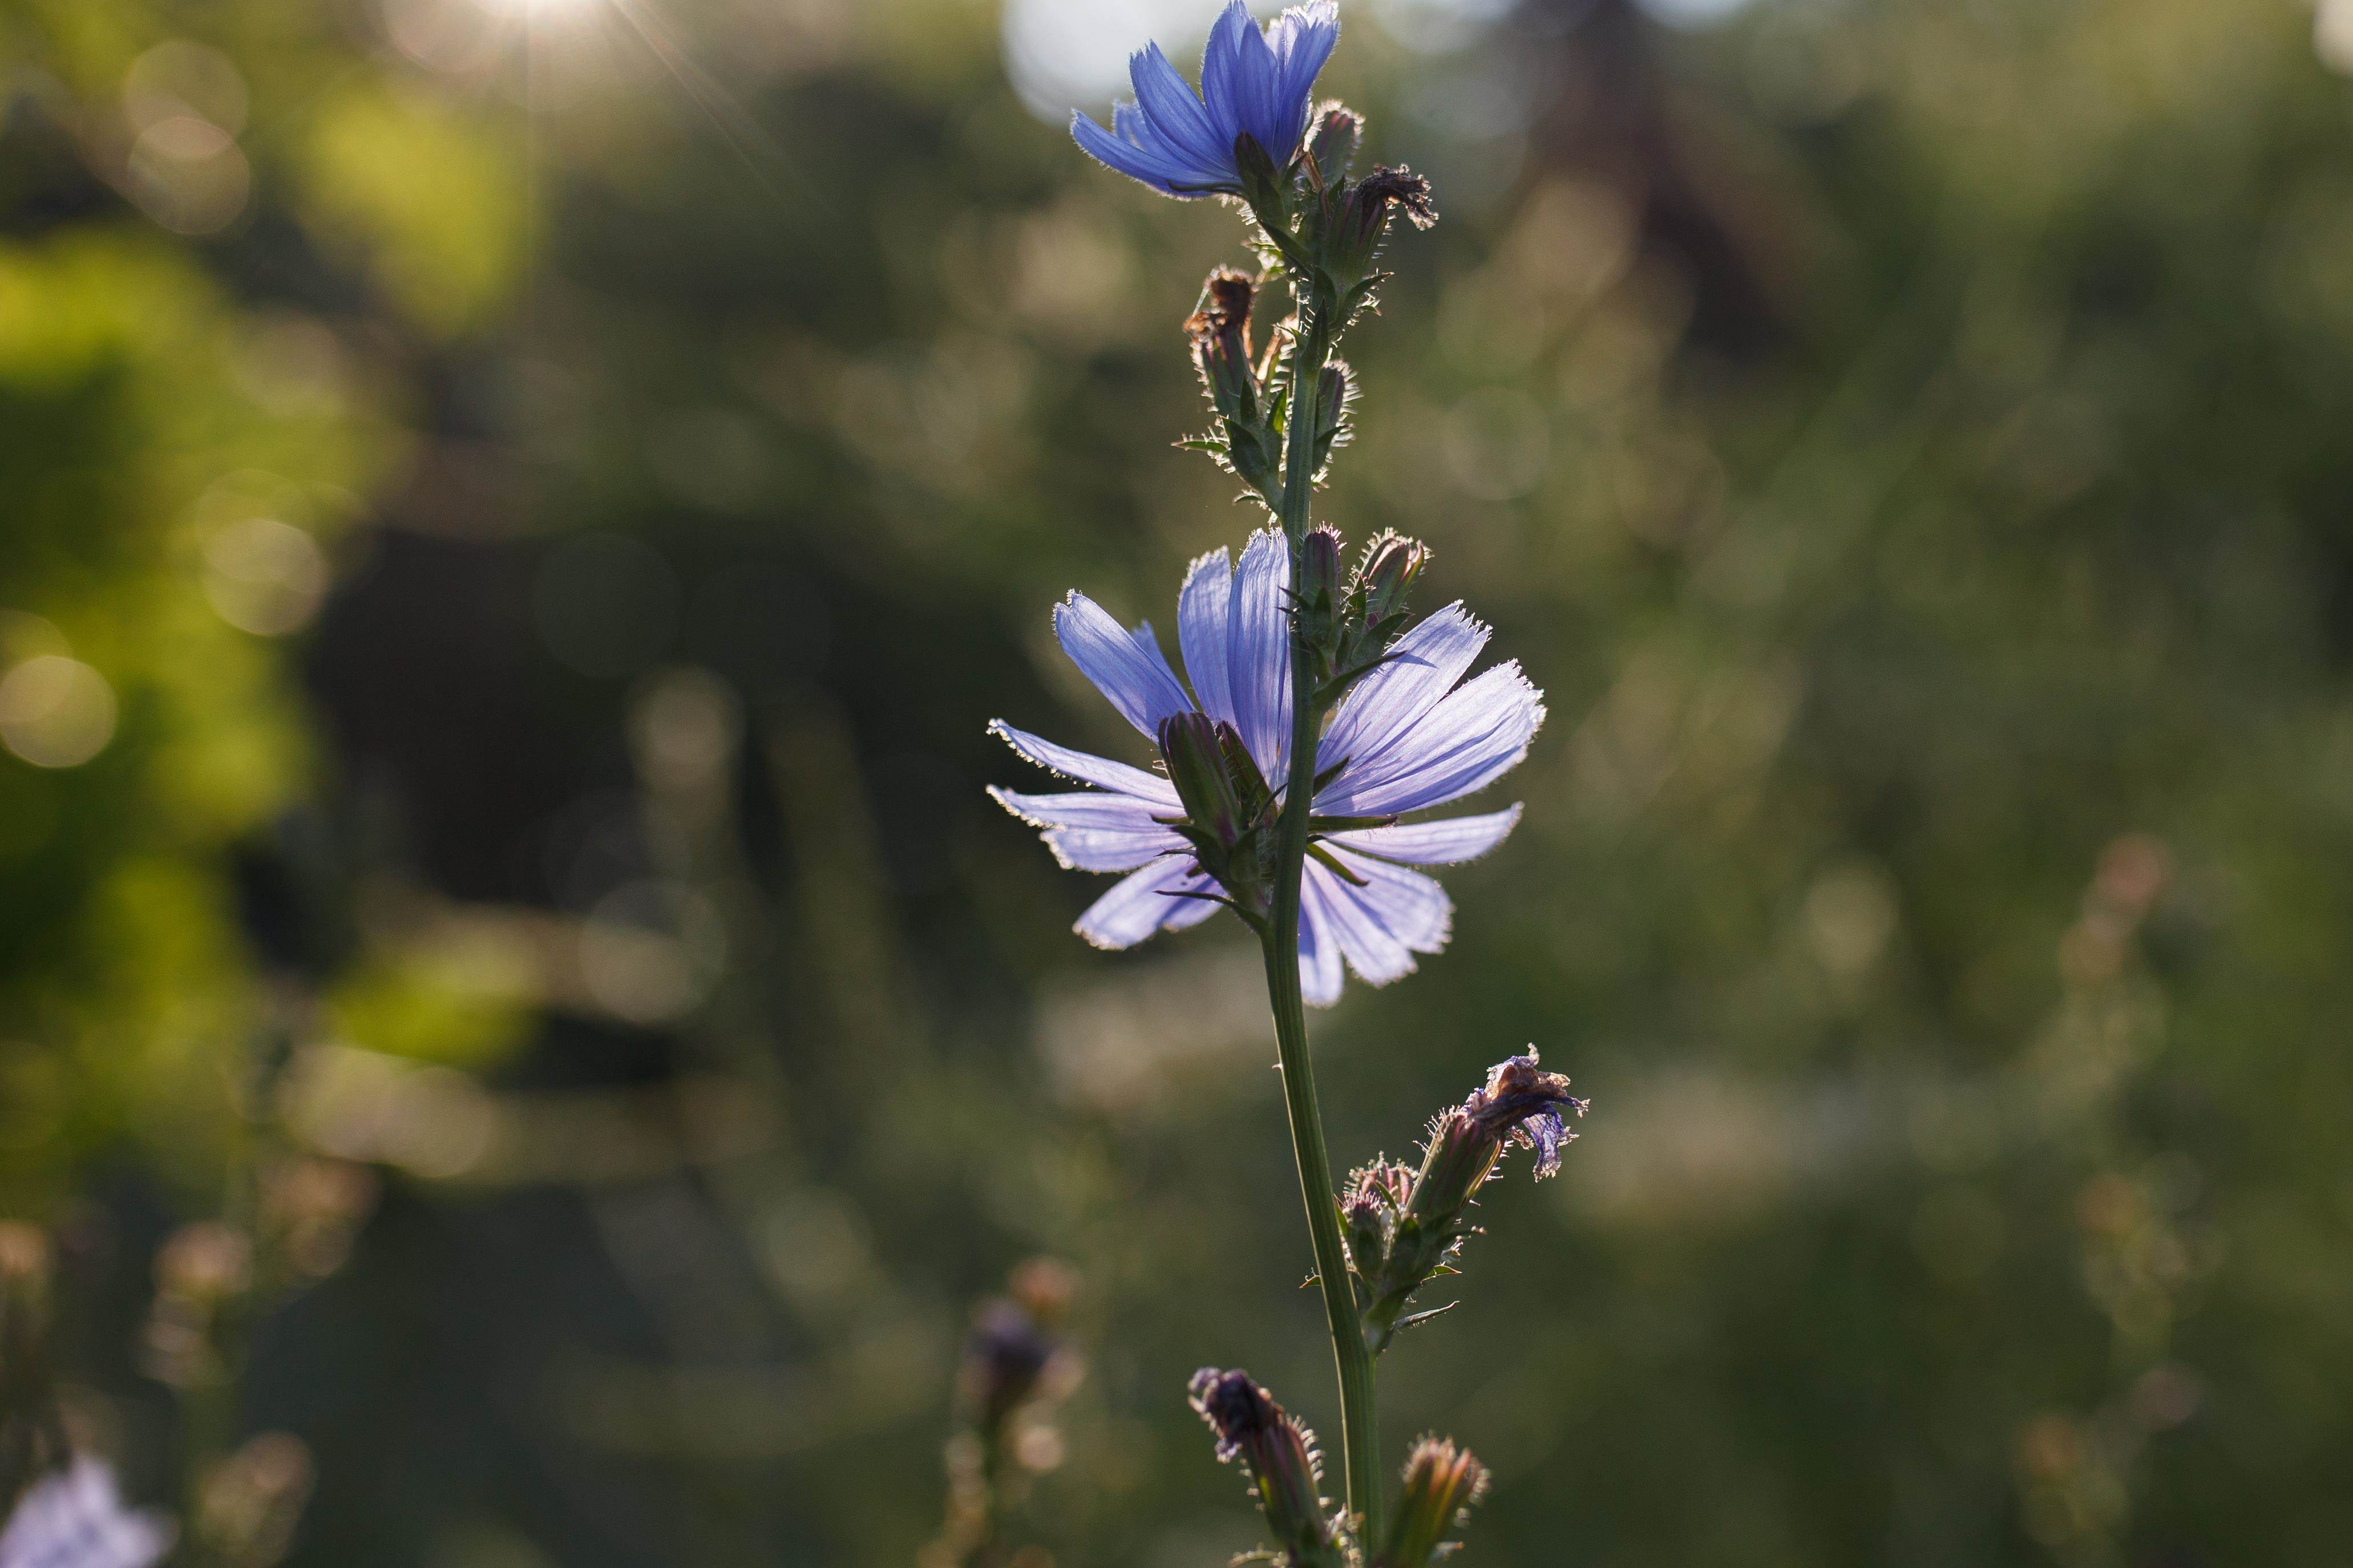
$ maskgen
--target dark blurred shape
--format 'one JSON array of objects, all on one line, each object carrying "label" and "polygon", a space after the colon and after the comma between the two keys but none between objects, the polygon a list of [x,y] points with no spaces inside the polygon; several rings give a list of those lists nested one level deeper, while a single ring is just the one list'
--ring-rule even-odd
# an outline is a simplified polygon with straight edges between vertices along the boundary
[{"label": "dark blurred shape", "polygon": [[36,1227],[14,1221],[0,1223],[0,1521],[37,1478],[64,1466],[70,1457],[53,1381],[54,1370],[48,1337],[53,1265],[49,1237]]},{"label": "dark blurred shape", "polygon": [[1022,1262],[1008,1277],[1007,1293],[978,1307],[956,1380],[961,1428],[946,1445],[947,1516],[939,1537],[924,1548],[919,1561],[927,1568],[1049,1568],[1051,1560],[1038,1548],[1010,1539],[1031,1476],[1060,1463],[1062,1439],[1050,1424],[1052,1408],[1067,1396],[1080,1374],[1077,1356],[1057,1335],[1077,1287],[1076,1276],[1060,1261],[1041,1258]]}]

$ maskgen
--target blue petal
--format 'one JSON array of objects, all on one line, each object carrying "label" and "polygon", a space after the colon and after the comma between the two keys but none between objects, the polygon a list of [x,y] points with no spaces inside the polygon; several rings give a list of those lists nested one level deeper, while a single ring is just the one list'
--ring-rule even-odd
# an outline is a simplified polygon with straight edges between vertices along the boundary
[{"label": "blue petal", "polygon": [[1176,184],[1190,180],[1190,167],[1181,164],[1155,148],[1149,149],[1106,131],[1084,114],[1073,110],[1070,131],[1080,147],[1104,165],[1166,194],[1183,197],[1199,194],[1177,189]]},{"label": "blue petal", "polygon": [[[1243,0],[1232,0],[1215,22],[1203,58],[1201,94],[1209,120],[1229,150],[1239,133],[1255,131],[1265,89],[1251,48],[1260,56],[1268,56],[1265,43]],[[1271,56],[1266,61],[1271,75]]]},{"label": "blue petal", "polygon": [[[1223,906],[1210,899],[1166,894],[1168,901],[1173,907],[1162,921],[1161,930],[1173,932],[1189,929],[1210,918]],[[1221,894],[1222,890],[1212,879],[1203,875],[1193,879],[1182,886],[1182,893],[1198,893]]]},{"label": "blue petal", "polygon": [[1030,825],[1043,828],[1083,828],[1141,832],[1162,829],[1157,818],[1174,815],[1151,803],[1129,795],[1097,790],[1031,795],[989,785],[987,793],[1012,814]]},{"label": "blue petal", "polygon": [[1237,722],[1229,676],[1229,630],[1233,574],[1227,552],[1222,546],[1193,562],[1180,593],[1177,615],[1180,648],[1196,699],[1202,711],[1217,721]]},{"label": "blue petal", "polygon": [[1352,779],[1368,776],[1384,753],[1431,710],[1472,665],[1489,638],[1488,629],[1474,620],[1457,601],[1412,627],[1392,646],[1390,660],[1358,682],[1347,694],[1318,746],[1319,773],[1345,760],[1348,765],[1328,788],[1345,791]]},{"label": "blue petal", "polygon": [[1451,900],[1436,880],[1410,869],[1343,850],[1334,850],[1335,858],[1350,872],[1362,879],[1362,885],[1346,889],[1366,912],[1402,945],[1418,952],[1433,953],[1441,950],[1451,936]]},{"label": "blue petal", "polygon": [[1244,26],[1235,40],[1230,94],[1240,110],[1238,129],[1248,132],[1280,168],[1286,163],[1299,139],[1301,126],[1296,120],[1287,125],[1283,122],[1278,96],[1280,85],[1277,59],[1263,33],[1245,16]]},{"label": "blue petal", "polygon": [[1215,890],[1214,885],[1187,856],[1176,855],[1145,866],[1124,878],[1091,906],[1074,925],[1076,932],[1099,948],[1118,949],[1133,946],[1175,922],[1198,923],[1192,908],[1202,900],[1177,896],[1183,893]]},{"label": "blue petal", "polygon": [[1384,985],[1415,971],[1415,960],[1402,941],[1388,930],[1377,905],[1366,897],[1368,889],[1354,887],[1320,864],[1311,863],[1311,874],[1319,878],[1319,895],[1324,911],[1330,915],[1337,941],[1349,966],[1359,978],[1374,985]]},{"label": "blue petal", "polygon": [[1446,697],[1367,770],[1352,769],[1317,798],[1317,808],[1332,815],[1369,815],[1408,812],[1441,805],[1482,787],[1520,762],[1546,713],[1540,694],[1513,663],[1493,668]]},{"label": "blue petal", "polygon": [[1491,814],[1335,833],[1327,837],[1333,845],[1397,862],[1425,865],[1454,864],[1476,858],[1497,847],[1521,818],[1522,806],[1518,805]]},{"label": "blue petal", "polygon": [[1191,710],[1192,703],[1144,626],[1141,638],[1124,630],[1111,616],[1085,595],[1073,592],[1054,612],[1054,627],[1064,652],[1122,715],[1148,737],[1155,737],[1161,720]]},{"label": "blue petal", "polygon": [[1239,188],[1229,158],[1214,164],[1204,164],[1160,133],[1140,105],[1131,100],[1115,103],[1113,129],[1115,135],[1154,152],[1171,169],[1172,194],[1182,199],[1193,199],[1214,192]]},{"label": "blue petal", "polygon": [[1131,57],[1130,77],[1140,108],[1170,153],[1229,188],[1240,188],[1229,136],[1221,141],[1202,101],[1154,43]]},{"label": "blue petal", "polygon": [[1133,796],[1162,809],[1164,815],[1181,815],[1183,810],[1175,788],[1166,778],[1109,759],[1063,747],[1013,727],[999,720],[991,722],[989,731],[1000,737],[1027,761],[1067,777]]},{"label": "blue petal", "polygon": [[1277,63],[1277,100],[1290,128],[1291,143],[1282,153],[1270,147],[1279,163],[1287,161],[1303,130],[1314,81],[1335,48],[1340,27],[1335,6],[1330,0],[1317,0],[1313,4],[1292,7],[1271,27],[1269,39]]},{"label": "blue petal", "polygon": [[1291,715],[1290,626],[1283,609],[1290,572],[1289,548],[1283,534],[1271,529],[1254,533],[1246,546],[1233,585],[1229,637],[1229,679],[1236,726],[1247,749],[1269,782],[1280,789],[1285,763]]},{"label": "blue petal", "polygon": [[1303,1000],[1310,1005],[1326,1008],[1338,1001],[1343,987],[1344,974],[1335,917],[1326,906],[1322,883],[1331,873],[1311,861],[1303,879],[1299,960]]},{"label": "blue petal", "polygon": [[1174,853],[1187,851],[1187,842],[1178,835],[1163,827],[1143,832],[1084,828],[1050,828],[1040,837],[1063,868],[1093,872],[1125,872]]}]

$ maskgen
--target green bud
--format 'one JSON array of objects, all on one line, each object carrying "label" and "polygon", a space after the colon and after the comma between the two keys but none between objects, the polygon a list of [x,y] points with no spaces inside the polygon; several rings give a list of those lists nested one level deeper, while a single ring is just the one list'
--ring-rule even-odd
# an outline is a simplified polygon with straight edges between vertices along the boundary
[{"label": "green bud", "polygon": [[[1218,725],[1205,714],[1189,710],[1164,719],[1157,736],[1163,758],[1203,854],[1209,854],[1211,845],[1228,852],[1240,841],[1244,826],[1243,811],[1226,765]],[[1219,868],[1207,867],[1215,875]]]},{"label": "green bud", "polygon": [[1430,1436],[1416,1443],[1404,1471],[1404,1483],[1379,1551],[1374,1560],[1375,1568],[1426,1568],[1448,1551],[1446,1537],[1465,1521],[1469,1509],[1483,1495],[1488,1480],[1487,1470],[1470,1452],[1443,1438]]},{"label": "green bud", "polygon": [[1401,214],[1417,228],[1426,229],[1437,221],[1427,179],[1405,169],[1382,166],[1347,189],[1339,205],[1337,215],[1324,233],[1320,260],[1324,270],[1344,290],[1360,282],[1369,275],[1392,216]]},{"label": "green bud", "polygon": [[1370,543],[1359,573],[1364,618],[1368,626],[1377,626],[1406,613],[1412,585],[1430,563],[1430,552],[1422,542],[1396,533],[1384,533]]},{"label": "green bud", "polygon": [[1379,1160],[1351,1172],[1345,1191],[1338,1201],[1352,1263],[1359,1277],[1369,1283],[1381,1279],[1398,1215],[1410,1190],[1413,1170],[1397,1162]]},{"label": "green bud", "polygon": [[1265,1521],[1285,1555],[1282,1561],[1298,1568],[1338,1568],[1344,1558],[1320,1496],[1321,1474],[1310,1434],[1263,1389],[1241,1372],[1203,1368],[1189,1384],[1190,1404],[1215,1433],[1221,1461],[1240,1460],[1249,1468]]},{"label": "green bud", "polygon": [[1320,473],[1345,427],[1351,385],[1348,369],[1343,362],[1335,361],[1323,367],[1318,375],[1313,470]]},{"label": "green bud", "polygon": [[1234,154],[1246,202],[1270,237],[1288,237],[1291,225],[1288,181],[1273,163],[1270,153],[1246,132],[1235,139]]},{"label": "green bud", "polygon": [[1293,605],[1294,629],[1299,641],[1319,662],[1318,679],[1323,679],[1337,652],[1343,631],[1345,594],[1340,563],[1341,539],[1329,524],[1312,528],[1300,543]]},{"label": "green bud", "polygon": [[1319,108],[1307,140],[1307,150],[1312,164],[1311,177],[1323,188],[1339,185],[1346,180],[1360,138],[1363,121],[1359,115],[1333,100]]}]

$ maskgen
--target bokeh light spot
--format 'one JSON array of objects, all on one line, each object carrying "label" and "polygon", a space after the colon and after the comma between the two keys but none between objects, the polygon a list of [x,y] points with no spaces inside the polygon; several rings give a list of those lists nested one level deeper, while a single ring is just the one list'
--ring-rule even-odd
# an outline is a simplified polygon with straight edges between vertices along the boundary
[{"label": "bokeh light spot", "polygon": [[105,748],[114,733],[118,710],[112,688],[95,668],[64,655],[45,654],[18,662],[0,681],[0,742],[22,760],[44,768],[68,768],[86,763]]},{"label": "bokeh light spot", "polygon": [[329,586],[330,572],[323,553],[307,531],[272,519],[256,517],[229,523],[214,533],[205,547],[205,593],[214,610],[231,625],[256,635],[279,636],[300,629],[314,616]]}]

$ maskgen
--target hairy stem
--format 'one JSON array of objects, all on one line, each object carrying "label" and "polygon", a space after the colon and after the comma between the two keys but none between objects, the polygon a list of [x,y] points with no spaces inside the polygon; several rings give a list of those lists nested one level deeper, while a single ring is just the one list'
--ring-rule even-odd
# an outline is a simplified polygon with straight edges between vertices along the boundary
[{"label": "hairy stem", "polygon": [[[1380,1520],[1382,1479],[1377,1425],[1373,1361],[1362,1332],[1340,1226],[1307,1037],[1299,963],[1303,876],[1308,845],[1319,721],[1310,656],[1294,639],[1292,653],[1293,710],[1285,804],[1280,827],[1273,912],[1264,942],[1269,987],[1294,1153],[1336,1363],[1342,1407],[1344,1460],[1349,1511],[1371,1528]],[[1282,521],[1292,549],[1294,583],[1310,510],[1318,376],[1329,353],[1328,314],[1302,300],[1300,333],[1294,343],[1287,424],[1287,461]]]}]

